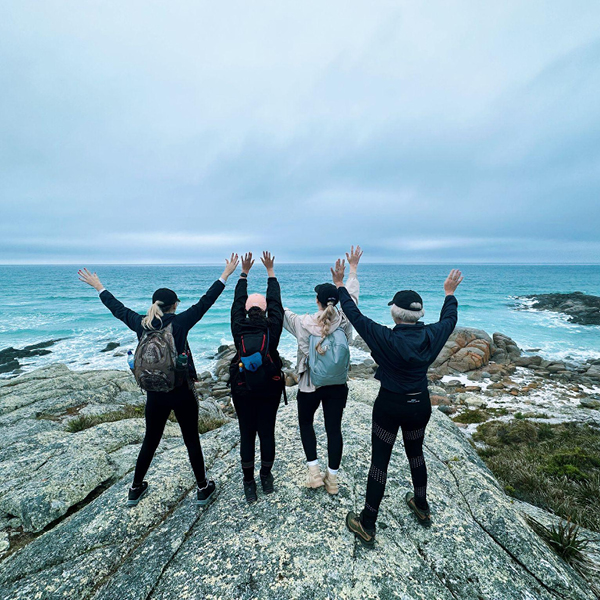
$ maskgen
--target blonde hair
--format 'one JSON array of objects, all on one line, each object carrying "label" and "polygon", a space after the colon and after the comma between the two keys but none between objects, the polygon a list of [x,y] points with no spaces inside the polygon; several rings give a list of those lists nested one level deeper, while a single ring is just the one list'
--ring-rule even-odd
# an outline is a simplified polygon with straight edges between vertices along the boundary
[{"label": "blonde hair", "polygon": [[332,323],[334,319],[337,315],[337,310],[333,301],[329,301],[326,307],[318,318],[319,323],[321,324],[322,330],[322,336],[315,349],[321,355],[325,354],[326,350],[322,348],[321,344],[324,340],[329,334]]},{"label": "blonde hair", "polygon": [[425,312],[421,304],[417,302],[413,302],[410,306],[411,310],[404,309],[394,305],[391,306],[391,314],[393,319],[397,324],[401,322],[408,323],[416,323],[420,318],[424,316]]},{"label": "blonde hair", "polygon": [[158,318],[161,322],[162,327],[162,318],[164,314],[162,310],[163,302],[157,301],[152,304],[148,310],[146,316],[142,320],[142,325],[145,329],[154,330],[156,329],[152,324],[155,318]]}]

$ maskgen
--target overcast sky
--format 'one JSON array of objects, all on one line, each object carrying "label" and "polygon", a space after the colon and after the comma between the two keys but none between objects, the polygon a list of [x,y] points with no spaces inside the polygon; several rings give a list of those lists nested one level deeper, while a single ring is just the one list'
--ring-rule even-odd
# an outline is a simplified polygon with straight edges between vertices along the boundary
[{"label": "overcast sky", "polygon": [[0,1],[0,263],[215,262],[231,251],[271,249],[280,259],[291,262],[328,261],[351,243],[361,243],[370,261],[417,262],[600,262],[600,3],[596,1],[386,1],[219,2],[183,1]]}]

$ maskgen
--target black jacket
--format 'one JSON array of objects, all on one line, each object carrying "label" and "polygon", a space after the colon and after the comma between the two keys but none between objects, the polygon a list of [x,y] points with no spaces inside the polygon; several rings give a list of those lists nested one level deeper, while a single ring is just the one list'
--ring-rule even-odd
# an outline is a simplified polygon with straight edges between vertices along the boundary
[{"label": "black jacket", "polygon": [[[281,300],[281,294],[279,282],[275,277],[268,277],[266,297],[267,307],[267,324],[269,332],[269,352],[272,359],[277,368],[281,369],[282,363],[278,350],[278,346],[283,328],[284,310]],[[236,286],[231,312],[231,329],[236,349],[240,349],[241,335],[251,332],[254,328],[257,331],[264,331],[259,325],[254,325],[247,316],[245,305],[248,297],[247,286],[247,278],[241,276]],[[239,358],[237,354],[232,360],[230,370],[232,391],[239,376]]]},{"label": "black jacket", "polygon": [[427,369],[434,362],[456,325],[458,317],[458,304],[454,295],[446,296],[438,322],[426,325],[420,322],[413,325],[407,324],[397,325],[392,329],[379,324],[364,316],[353,301],[345,287],[339,287],[339,294],[341,307],[351,323],[370,349],[373,358],[378,365],[375,376],[383,387],[393,392],[402,393],[420,390],[427,385]]},{"label": "black jacket", "polygon": [[[171,323],[177,352],[181,353],[187,350],[188,354],[188,366],[191,379],[197,381],[197,375],[192,356],[187,341],[187,336],[192,327],[198,322],[214,303],[226,286],[218,279],[197,303],[181,313],[167,313],[162,318],[162,328],[167,326]],[[119,319],[135,332],[139,341],[143,332],[142,320],[144,316],[126,307],[107,290],[103,290],[99,298],[115,317]],[[154,319],[153,324],[157,329],[161,329],[161,323],[160,319]]]}]

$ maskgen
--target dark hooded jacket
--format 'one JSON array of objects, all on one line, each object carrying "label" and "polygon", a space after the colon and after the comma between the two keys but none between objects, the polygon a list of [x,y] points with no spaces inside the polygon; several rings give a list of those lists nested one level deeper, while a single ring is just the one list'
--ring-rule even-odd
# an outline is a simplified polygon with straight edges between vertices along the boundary
[{"label": "dark hooded jacket", "polygon": [[[246,393],[245,387],[239,371],[239,350],[241,343],[241,335],[268,330],[269,338],[269,353],[275,367],[280,373],[282,366],[282,362],[278,351],[278,347],[283,327],[284,311],[281,299],[281,292],[278,280],[274,277],[269,277],[266,292],[267,314],[264,324],[254,322],[248,318],[245,306],[248,297],[247,284],[247,278],[240,277],[236,285],[231,312],[231,330],[237,352],[233,358],[230,367],[230,382],[232,393]],[[273,383],[273,391],[281,393],[284,383],[282,376],[278,381]]]},{"label": "dark hooded jacket", "polygon": [[[157,330],[167,326],[171,323],[177,354],[187,351],[189,375],[193,381],[197,381],[197,375],[191,352],[187,340],[188,333],[210,308],[221,294],[225,287],[221,280],[216,280],[200,301],[181,313],[166,313],[161,320],[155,319],[152,324]],[[100,299],[113,315],[127,325],[131,330],[135,332],[139,341],[144,330],[142,320],[144,316],[126,307],[107,290],[103,290],[100,295]]]},{"label": "dark hooded jacket", "polygon": [[420,390],[427,386],[427,369],[434,362],[456,325],[458,316],[458,303],[453,295],[446,296],[438,322],[426,325],[420,322],[413,324],[400,324],[391,329],[375,322],[362,314],[345,287],[339,287],[340,305],[348,319],[369,347],[372,356],[378,366],[375,376],[384,388],[397,393],[406,393]]}]

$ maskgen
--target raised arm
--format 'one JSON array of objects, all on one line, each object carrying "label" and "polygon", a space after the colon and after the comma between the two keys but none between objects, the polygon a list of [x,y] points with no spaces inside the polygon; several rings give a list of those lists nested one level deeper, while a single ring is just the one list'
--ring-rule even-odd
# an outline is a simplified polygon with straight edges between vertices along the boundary
[{"label": "raised arm", "polygon": [[458,303],[455,294],[457,288],[463,280],[461,270],[453,269],[448,276],[444,283],[444,290],[446,295],[444,303],[441,310],[439,321],[429,326],[434,330],[439,337],[444,343],[453,331],[457,323],[458,317]]},{"label": "raised arm", "polygon": [[243,255],[241,260],[242,266],[240,277],[236,285],[231,311],[231,321],[232,335],[236,335],[234,328],[237,323],[244,320],[246,316],[245,305],[248,297],[247,288],[247,276],[254,263],[251,252]]},{"label": "raised arm", "polygon": [[120,320],[129,328],[137,333],[141,330],[141,323],[143,316],[126,307],[123,303],[116,299],[113,294],[106,290],[100,281],[96,273],[92,273],[86,268],[78,271],[79,280],[93,287],[97,291],[102,302],[111,312],[114,316]]},{"label": "raised arm", "polygon": [[383,338],[389,334],[390,330],[386,327],[375,322],[362,314],[345,286],[343,282],[345,267],[345,261],[337,259],[335,269],[331,269],[334,283],[338,289],[341,307],[349,321],[372,350],[379,346]]},{"label": "raised arm", "polygon": [[357,244],[356,249],[352,245],[350,253],[346,253],[349,267],[349,274],[345,286],[354,302],[358,305],[360,287],[357,275],[357,270],[360,259],[363,253],[362,249]]},{"label": "raised arm", "polygon": [[281,299],[281,294],[280,285],[275,275],[274,268],[274,263],[275,257],[271,256],[270,252],[264,251],[261,260],[267,271],[268,276],[267,291],[266,295],[268,319],[272,337],[275,333],[279,338],[283,326],[284,316],[284,311]]},{"label": "raised arm", "polygon": [[284,307],[284,317],[283,326],[288,332],[297,337],[297,333],[298,315],[289,309]]},{"label": "raised arm", "polygon": [[178,324],[183,328],[189,330],[197,323],[212,306],[224,290],[227,279],[235,270],[239,262],[238,255],[233,253],[228,261],[226,258],[226,266],[220,278],[214,282],[204,295],[200,299],[197,303],[181,313],[177,315]]}]

